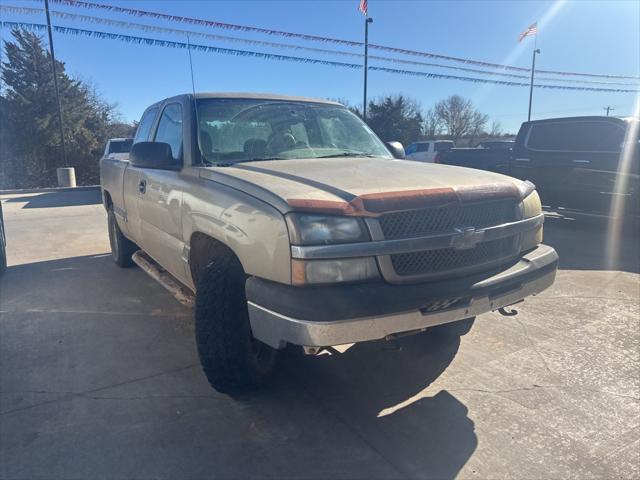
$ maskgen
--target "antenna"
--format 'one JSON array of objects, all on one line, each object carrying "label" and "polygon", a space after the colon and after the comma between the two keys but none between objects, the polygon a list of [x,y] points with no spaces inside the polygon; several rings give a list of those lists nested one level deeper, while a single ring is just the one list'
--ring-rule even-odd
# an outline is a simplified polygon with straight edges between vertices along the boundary
[{"label": "antenna", "polygon": [[209,162],[204,155],[200,143],[200,128],[198,108],[196,98],[194,78],[192,58],[190,40],[189,35],[186,35],[187,39],[187,45],[189,60],[190,71],[192,87],[192,93],[193,103],[196,120],[196,136],[198,148],[201,157],[206,163],[210,163]]}]

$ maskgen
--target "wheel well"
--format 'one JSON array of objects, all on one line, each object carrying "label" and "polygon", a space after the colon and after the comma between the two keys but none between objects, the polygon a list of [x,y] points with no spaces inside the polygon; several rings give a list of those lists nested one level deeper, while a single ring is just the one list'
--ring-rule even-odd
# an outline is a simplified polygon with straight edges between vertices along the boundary
[{"label": "wheel well", "polygon": [[104,191],[103,196],[103,203],[106,209],[108,210],[112,207],[113,203],[110,195],[108,191]]},{"label": "wheel well", "polygon": [[232,255],[237,258],[233,250],[221,242],[201,232],[196,232],[192,234],[190,241],[189,265],[192,278],[195,286],[198,286],[199,276],[203,269],[213,261],[217,257],[224,255]]}]

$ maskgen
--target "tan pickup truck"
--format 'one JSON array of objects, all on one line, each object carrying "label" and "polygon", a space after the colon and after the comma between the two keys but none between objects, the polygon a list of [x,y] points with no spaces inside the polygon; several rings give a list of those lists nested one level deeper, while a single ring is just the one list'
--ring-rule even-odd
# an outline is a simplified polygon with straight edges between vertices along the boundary
[{"label": "tan pickup truck", "polygon": [[468,331],[476,315],[510,306],[549,287],[554,282],[558,257],[553,249],[542,244],[543,215],[539,198],[532,183],[485,171],[405,161],[401,144],[383,144],[363,121],[340,104],[322,100],[258,94],[198,94],[172,97],[150,106],[141,117],[129,160],[102,158],[101,179],[113,257],[119,266],[141,265],[185,303],[194,302],[197,346],[203,369],[214,389],[234,393],[263,383],[273,368],[277,350],[290,344],[303,346],[308,354],[325,347],[384,338],[433,328],[456,336]]}]

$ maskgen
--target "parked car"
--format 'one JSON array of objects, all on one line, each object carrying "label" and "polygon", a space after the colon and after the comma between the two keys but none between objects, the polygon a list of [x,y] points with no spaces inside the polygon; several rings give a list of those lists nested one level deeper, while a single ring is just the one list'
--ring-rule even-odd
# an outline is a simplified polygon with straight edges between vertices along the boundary
[{"label": "parked car", "polygon": [[133,142],[133,138],[113,138],[108,140],[104,152],[103,157],[109,157],[114,159],[123,160],[127,160],[129,157],[129,153],[131,149]]},{"label": "parked car", "polygon": [[477,145],[477,148],[485,149],[498,150],[511,150],[515,144],[515,141],[511,140],[489,140],[481,142]]},{"label": "parked car", "polygon": [[4,273],[6,269],[7,265],[6,248],[6,236],[4,226],[3,214],[2,209],[2,203],[0,200],[0,274]]},{"label": "parked car", "polygon": [[203,369],[211,385],[220,391],[234,393],[264,382],[273,368],[277,351],[288,344],[301,345],[307,353],[317,353],[322,347],[385,338],[432,328],[453,336],[468,332],[476,315],[514,304],[549,287],[554,282],[558,257],[552,248],[541,243],[543,217],[539,198],[531,183],[492,173],[401,160],[405,154],[400,144],[383,144],[368,126],[342,105],[330,101],[257,94],[199,94],[174,96],[148,107],[140,121],[128,163],[106,157],[101,160],[101,183],[113,260],[123,268],[135,262],[187,304],[194,302],[196,343]]},{"label": "parked car", "polygon": [[415,142],[409,145],[406,150],[406,159],[424,162],[433,162],[435,157],[440,153],[445,152],[455,147],[454,142],[449,140],[436,140],[432,141],[423,141]]},{"label": "parked car", "polygon": [[522,123],[513,150],[453,149],[440,156],[439,163],[470,167],[502,173],[533,182],[536,186],[545,204],[554,207],[562,207],[602,214],[610,214],[613,199],[623,199],[625,215],[640,216],[640,153],[638,120],[599,116],[555,118]]}]

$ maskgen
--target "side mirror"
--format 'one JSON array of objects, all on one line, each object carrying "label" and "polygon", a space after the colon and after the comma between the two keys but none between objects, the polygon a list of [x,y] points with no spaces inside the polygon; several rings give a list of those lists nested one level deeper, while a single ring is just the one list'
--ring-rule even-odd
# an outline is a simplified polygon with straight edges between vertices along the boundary
[{"label": "side mirror", "polygon": [[387,148],[393,156],[394,158],[399,159],[404,159],[406,158],[405,151],[403,146],[400,142],[394,141],[390,142],[385,142],[385,144]]},{"label": "side mirror", "polygon": [[133,145],[131,149],[129,158],[132,165],[137,167],[146,168],[170,170],[179,170],[181,167],[181,161],[174,158],[169,144],[162,142],[140,142]]}]

